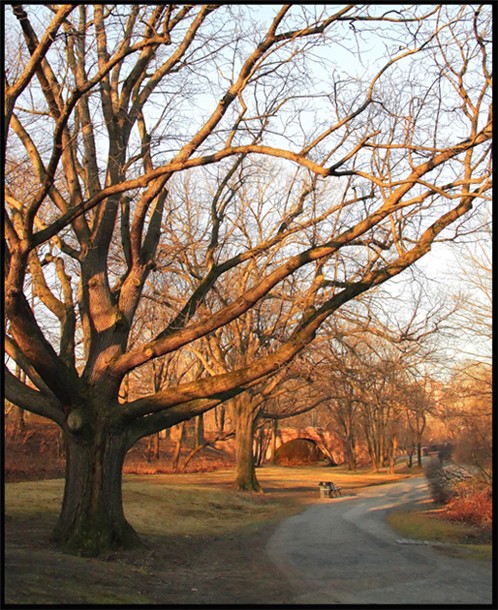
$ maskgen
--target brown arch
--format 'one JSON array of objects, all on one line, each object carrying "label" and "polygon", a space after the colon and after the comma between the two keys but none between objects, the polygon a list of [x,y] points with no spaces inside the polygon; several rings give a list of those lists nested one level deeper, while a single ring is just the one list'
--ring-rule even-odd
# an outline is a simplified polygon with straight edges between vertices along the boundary
[{"label": "brown arch", "polygon": [[313,434],[303,430],[301,430],[294,435],[284,431],[278,431],[276,441],[276,450],[285,444],[294,440],[304,440],[313,442],[332,465],[336,465],[336,462],[331,452],[322,439],[320,433]]}]

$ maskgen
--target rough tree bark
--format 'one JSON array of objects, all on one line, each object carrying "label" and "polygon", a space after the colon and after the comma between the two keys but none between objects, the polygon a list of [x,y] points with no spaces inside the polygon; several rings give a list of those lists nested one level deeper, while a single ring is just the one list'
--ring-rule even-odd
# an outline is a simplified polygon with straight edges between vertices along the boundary
[{"label": "rough tree bark", "polygon": [[96,556],[106,549],[131,548],[139,543],[138,536],[124,516],[122,498],[122,467],[128,447],[128,439],[123,430],[114,428],[111,421],[91,421],[78,419],[73,413],[73,417],[69,420],[68,428],[65,432],[66,472],[64,492],[61,512],[53,534],[53,540],[68,551],[87,556]]},{"label": "rough tree bark", "polygon": [[248,491],[261,492],[261,487],[256,475],[256,467],[253,448],[255,428],[259,410],[254,408],[254,404],[243,396],[236,400],[235,409],[236,409],[235,426],[236,450],[236,485],[239,489]]},{"label": "rough tree bark", "polygon": [[276,449],[278,430],[278,419],[272,417],[271,422],[271,430],[270,453],[270,463],[275,464],[276,462]]}]

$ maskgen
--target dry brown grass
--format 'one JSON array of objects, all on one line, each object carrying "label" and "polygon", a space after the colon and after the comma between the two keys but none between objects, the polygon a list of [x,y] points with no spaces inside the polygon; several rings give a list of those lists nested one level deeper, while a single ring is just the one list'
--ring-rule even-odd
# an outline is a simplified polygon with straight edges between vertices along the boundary
[{"label": "dry brown grass", "polygon": [[[62,497],[64,483],[62,479],[8,483],[5,487],[6,601],[13,604],[90,604],[208,604],[220,605],[235,602],[252,606],[262,599],[272,603],[286,603],[289,592],[288,582],[264,554],[264,547],[276,521],[303,509],[303,504],[319,500],[318,481],[331,480],[342,486],[345,494],[354,494],[360,486],[392,481],[403,476],[375,475],[369,472],[347,473],[340,468],[312,467],[265,467],[257,470],[266,494],[253,494],[234,490],[234,470],[188,474],[124,475],[123,486],[125,514],[146,545],[134,552],[116,553],[107,558],[91,559],[63,555],[48,542],[50,533],[56,522]],[[253,585],[248,587],[248,574]]]},{"label": "dry brown grass", "polygon": [[[318,482],[326,480],[332,480],[343,487],[346,492],[351,492],[360,487],[393,482],[411,476],[405,472],[392,475],[385,472],[374,473],[369,469],[362,469],[355,472],[349,472],[343,467],[331,467],[318,465],[289,467],[266,465],[257,469],[257,476],[265,493],[275,493],[292,491],[305,493],[312,492],[318,494]],[[233,468],[211,472],[203,472],[155,475],[154,478],[164,483],[197,486],[217,487],[225,489],[232,489],[235,478]],[[128,481],[141,479],[141,475],[127,475],[124,479]],[[145,480],[149,480],[149,476],[145,476]]]},{"label": "dry brown grass", "polygon": [[[57,519],[64,485],[63,479],[9,483],[5,487],[6,513],[5,517],[6,601],[12,604],[62,604],[64,608],[74,604],[172,604],[226,603],[234,601],[254,604],[259,596],[280,602],[287,595],[288,583],[264,554],[263,549],[275,521],[302,508],[293,498],[278,499],[268,494],[252,494],[237,492],[227,485],[203,479],[209,475],[182,475],[182,483],[174,482],[175,475],[125,476],[123,487],[125,514],[139,534],[145,546],[132,551],[110,553],[108,557],[93,559],[63,555],[48,540]],[[256,589],[247,586],[248,574],[257,585]]]},{"label": "dry brown grass", "polygon": [[[179,474],[125,475],[123,481],[123,497],[126,516],[139,533],[147,535],[217,535],[266,521],[276,519],[300,510],[302,505],[316,500],[319,494],[318,483],[323,480],[332,480],[343,488],[343,494],[353,494],[360,487],[394,481],[407,475],[373,474],[367,471],[352,473],[336,468],[313,466],[291,467],[269,466],[258,469],[257,473],[265,493],[255,494],[237,491],[234,487],[235,474],[233,470]],[[59,510],[63,491],[63,479],[10,483],[5,486],[6,515],[10,518],[35,519],[43,516],[51,521],[55,520]]]},{"label": "dry brown grass", "polygon": [[301,505],[316,501],[319,494],[318,483],[323,480],[332,480],[342,487],[342,495],[353,494],[361,487],[385,483],[405,478],[407,474],[391,475],[366,472],[349,473],[344,470],[318,466],[284,467],[276,466],[266,466],[257,470],[257,475],[264,491],[261,495],[238,491],[234,487],[235,472],[230,470],[176,474],[140,475],[125,475],[123,490],[126,516],[139,531],[155,533],[162,529],[161,518],[167,515],[172,532],[180,534],[189,532],[215,535],[264,521],[277,519],[300,510]]}]

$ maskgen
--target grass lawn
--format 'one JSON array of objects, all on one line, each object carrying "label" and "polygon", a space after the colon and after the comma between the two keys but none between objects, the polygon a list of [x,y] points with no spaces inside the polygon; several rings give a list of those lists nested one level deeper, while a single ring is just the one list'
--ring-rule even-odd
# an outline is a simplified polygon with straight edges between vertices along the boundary
[{"label": "grass lawn", "polygon": [[[271,521],[301,510],[302,505],[316,500],[319,493],[318,483],[323,480],[332,480],[343,488],[343,494],[354,494],[357,489],[371,485],[391,482],[407,477],[403,475],[376,474],[366,470],[350,473],[344,469],[318,466],[289,467],[267,466],[257,469],[257,475],[264,491],[261,495],[235,491],[233,483],[235,475],[233,470],[185,474],[129,475],[123,476],[123,498],[126,517],[140,534],[163,535],[214,535],[235,530],[264,521]],[[14,519],[28,519],[40,524],[54,524],[60,509],[64,483],[62,479],[9,483],[5,485],[5,501],[7,521]]]},{"label": "grass lawn", "polygon": [[446,519],[443,510],[436,506],[430,509],[425,505],[415,505],[407,509],[391,511],[388,515],[387,520],[390,526],[405,538],[416,540],[425,540],[444,544],[438,548],[442,551],[452,555],[488,561],[492,560],[492,552],[491,535],[474,526]]},{"label": "grass lawn", "polygon": [[[108,557],[93,559],[64,555],[48,542],[59,513],[64,484],[62,479],[6,483],[5,491],[6,602],[16,604],[132,604],[223,603],[236,599],[245,604],[255,604],[260,596],[284,604],[288,590],[287,580],[265,557],[263,550],[275,522],[298,512],[319,499],[318,482],[332,480],[342,488],[344,496],[359,494],[362,487],[387,483],[406,478],[406,473],[391,475],[366,470],[350,473],[343,469],[315,465],[298,467],[263,466],[256,472],[265,493],[252,494],[234,489],[234,470],[186,474],[127,475],[123,478],[124,512],[145,545],[133,551],[111,553]],[[471,552],[476,557],[490,554],[490,545],[477,544],[458,524],[446,524],[425,505],[405,511],[392,511],[389,517],[392,526],[402,531],[405,537],[457,541],[458,545],[445,552]],[[247,586],[248,573],[258,585],[257,591]]]},{"label": "grass lawn", "polygon": [[[111,553],[106,557],[95,559],[63,555],[48,540],[56,523],[62,500],[64,481],[60,479],[6,483],[5,491],[6,602],[16,604],[115,604],[220,603],[235,599],[253,605],[263,594],[265,599],[281,602],[288,593],[288,580],[264,557],[263,549],[274,522],[301,511],[306,505],[319,499],[318,482],[331,479],[342,487],[344,494],[354,494],[359,487],[395,480],[404,476],[375,475],[370,472],[349,473],[339,468],[314,467],[264,467],[258,470],[258,477],[266,493],[254,494],[234,490],[234,470],[189,474],[125,475],[123,479],[124,512],[144,543],[144,547],[133,551]],[[253,591],[247,585],[248,573],[259,588]]]}]

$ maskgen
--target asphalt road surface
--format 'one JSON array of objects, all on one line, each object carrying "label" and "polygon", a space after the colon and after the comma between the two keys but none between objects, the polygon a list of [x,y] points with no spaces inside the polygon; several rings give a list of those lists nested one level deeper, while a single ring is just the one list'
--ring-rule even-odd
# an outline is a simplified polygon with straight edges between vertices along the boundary
[{"label": "asphalt road surface", "polygon": [[385,522],[386,510],[411,502],[426,499],[429,495],[425,478],[411,478],[392,484],[366,488],[357,495],[331,499],[323,499],[302,513],[283,521],[268,542],[266,550],[271,560],[288,576],[290,589],[295,593],[291,603],[300,604],[492,604],[492,563],[453,557],[429,544],[415,543],[396,534]]}]

